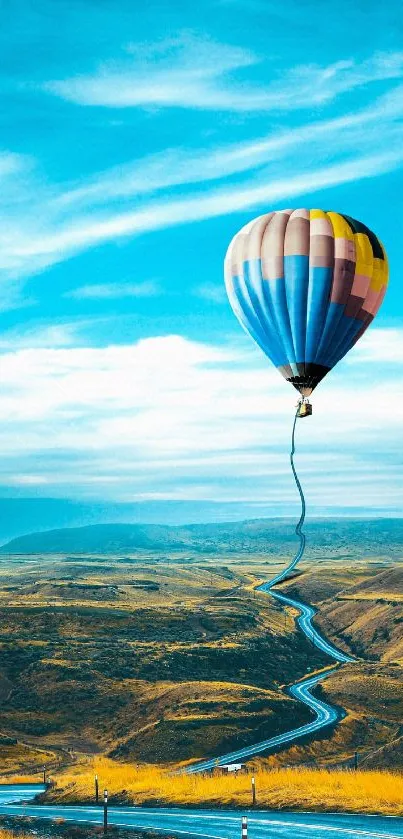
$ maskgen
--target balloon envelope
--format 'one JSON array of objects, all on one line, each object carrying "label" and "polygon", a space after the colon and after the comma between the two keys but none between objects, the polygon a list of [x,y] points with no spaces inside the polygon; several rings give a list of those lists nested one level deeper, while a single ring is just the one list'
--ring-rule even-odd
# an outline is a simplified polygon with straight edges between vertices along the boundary
[{"label": "balloon envelope", "polygon": [[388,280],[388,267],[386,253],[379,239],[365,225],[345,215],[320,210],[288,209],[262,215],[243,227],[231,242],[225,259],[225,279],[228,296],[234,312],[242,325],[282,374],[289,381],[304,395],[309,395],[323,378],[348,351],[365,331],[378,311],[384,297]]}]

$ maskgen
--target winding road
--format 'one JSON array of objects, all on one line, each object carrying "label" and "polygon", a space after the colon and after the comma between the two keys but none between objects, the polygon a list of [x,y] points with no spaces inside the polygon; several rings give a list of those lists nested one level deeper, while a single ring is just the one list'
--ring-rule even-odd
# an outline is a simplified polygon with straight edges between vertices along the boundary
[{"label": "winding road", "polygon": [[[403,839],[403,819],[392,817],[331,814],[276,812],[254,810],[242,814],[247,815],[250,839],[271,839],[275,837],[285,839],[362,839]],[[196,810],[192,809],[129,807],[109,807],[108,822],[112,825],[154,831],[158,833],[207,839],[240,839],[241,835],[241,812],[231,810]],[[46,819],[62,819],[67,822],[101,825],[103,820],[102,806],[59,806],[36,805],[28,802],[45,788],[39,785],[26,786],[2,787],[0,793],[0,815],[17,816]]]},{"label": "winding road", "polygon": [[307,676],[287,688],[289,694],[309,707],[315,715],[314,719],[310,722],[281,734],[255,744],[224,754],[217,758],[204,760],[187,767],[186,773],[193,774],[209,770],[221,765],[238,762],[261,753],[270,751],[287,744],[293,743],[299,739],[310,735],[324,728],[334,724],[343,716],[343,712],[313,695],[311,691],[322,681],[334,672],[340,664],[355,661],[352,657],[339,650],[322,636],[311,622],[317,610],[310,606],[273,590],[273,586],[284,579],[294,565],[292,564],[273,579],[260,585],[258,590],[268,593],[277,600],[299,611],[299,615],[296,620],[297,624],[305,635],[314,645],[332,658],[338,664],[312,676]]},{"label": "winding road", "polygon": [[354,658],[342,652],[324,638],[312,624],[316,610],[311,606],[280,593],[273,589],[277,584],[284,581],[296,567],[304,555],[306,543],[306,537],[302,529],[305,518],[306,508],[303,490],[294,464],[296,423],[299,415],[298,407],[293,422],[291,441],[290,462],[294,478],[301,502],[301,515],[294,531],[299,539],[299,547],[289,564],[270,580],[261,584],[256,589],[270,595],[280,602],[296,609],[300,613],[295,622],[312,644],[325,653],[336,662],[335,666],[329,667],[317,674],[305,677],[287,688],[289,694],[306,705],[315,715],[311,722],[260,742],[225,754],[217,758],[204,760],[192,765],[185,770],[189,774],[194,774],[227,764],[239,762],[255,755],[273,750],[307,736],[336,723],[344,715],[342,711],[315,697],[311,691],[322,681],[334,672],[340,664],[353,662]]}]

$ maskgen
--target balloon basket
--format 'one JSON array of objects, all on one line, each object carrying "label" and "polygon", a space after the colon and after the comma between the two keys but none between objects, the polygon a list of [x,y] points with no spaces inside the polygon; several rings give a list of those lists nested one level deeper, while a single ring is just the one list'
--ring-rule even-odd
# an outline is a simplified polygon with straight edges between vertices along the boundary
[{"label": "balloon basket", "polygon": [[302,418],[312,415],[312,406],[310,402],[304,398],[299,401],[297,408],[297,417]]}]

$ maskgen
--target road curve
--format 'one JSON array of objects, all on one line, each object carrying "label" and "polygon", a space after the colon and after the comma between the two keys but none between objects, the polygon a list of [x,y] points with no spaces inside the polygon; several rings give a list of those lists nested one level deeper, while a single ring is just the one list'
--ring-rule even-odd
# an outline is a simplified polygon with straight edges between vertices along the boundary
[{"label": "road curve", "polygon": [[324,638],[312,624],[312,619],[318,611],[311,606],[279,593],[272,588],[274,582],[264,583],[257,589],[269,593],[277,600],[299,611],[300,613],[296,620],[296,623],[313,645],[327,654],[333,659],[339,663],[350,663],[356,661],[353,657],[342,652]]},{"label": "road curve", "polygon": [[325,639],[311,623],[316,611],[313,607],[273,590],[273,586],[284,579],[291,569],[289,565],[284,571],[277,575],[274,579],[261,584],[257,589],[273,596],[277,600],[298,610],[300,614],[296,620],[298,626],[306,636],[316,647],[324,652],[337,663],[335,667],[331,667],[313,676],[305,677],[292,685],[287,689],[289,694],[309,707],[315,716],[312,721],[281,734],[260,742],[225,754],[215,758],[201,761],[186,768],[186,774],[194,774],[212,769],[223,764],[240,762],[248,758],[264,752],[273,751],[287,744],[291,744],[337,722],[343,715],[341,711],[313,695],[311,691],[322,681],[334,672],[340,664],[355,661],[352,657],[339,650]]},{"label": "road curve", "polygon": [[[250,839],[272,839],[280,836],[285,839],[364,839],[403,839],[403,819],[396,817],[262,811],[256,810],[242,813],[232,810],[196,810],[192,809],[128,807],[109,807],[108,824],[142,830],[149,830],[164,834],[212,839],[237,839],[241,837],[241,815],[247,815]],[[40,791],[38,786],[13,788],[2,788],[0,794],[0,815],[48,819],[62,819],[67,822],[101,825],[103,820],[102,807],[39,805],[28,803],[13,804],[8,802],[31,798]]]}]

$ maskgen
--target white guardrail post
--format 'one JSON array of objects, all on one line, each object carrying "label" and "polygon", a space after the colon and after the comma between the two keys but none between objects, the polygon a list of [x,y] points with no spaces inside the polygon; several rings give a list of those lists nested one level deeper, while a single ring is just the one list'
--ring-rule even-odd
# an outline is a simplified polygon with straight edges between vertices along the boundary
[{"label": "white guardrail post", "polygon": [[241,839],[248,839],[248,824],[247,817],[245,816],[243,817],[242,818],[242,822]]},{"label": "white guardrail post", "polygon": [[104,793],[104,812],[103,827],[103,831],[104,835],[106,835],[108,831],[108,792],[105,788]]},{"label": "white guardrail post", "polygon": [[256,804],[256,787],[255,778],[256,777],[252,776],[251,781],[252,801],[252,806],[255,806]]}]

